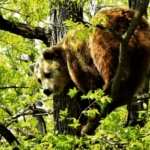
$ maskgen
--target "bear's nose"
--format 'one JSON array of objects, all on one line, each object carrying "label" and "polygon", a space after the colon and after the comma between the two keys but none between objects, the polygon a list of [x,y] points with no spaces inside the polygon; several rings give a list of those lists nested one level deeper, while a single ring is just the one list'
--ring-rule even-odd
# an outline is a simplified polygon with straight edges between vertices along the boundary
[{"label": "bear's nose", "polygon": [[43,91],[44,95],[45,93],[48,97],[51,93],[49,89],[48,89],[44,89]]}]

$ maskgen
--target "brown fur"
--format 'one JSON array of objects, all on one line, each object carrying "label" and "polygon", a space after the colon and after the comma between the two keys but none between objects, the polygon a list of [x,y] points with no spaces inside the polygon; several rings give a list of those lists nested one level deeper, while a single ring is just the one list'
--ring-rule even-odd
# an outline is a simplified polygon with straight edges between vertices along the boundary
[{"label": "brown fur", "polygon": [[[122,77],[122,81],[120,89],[118,96],[118,99],[122,101],[122,104],[126,104],[128,99],[130,100],[130,99],[139,89],[147,76],[148,72],[149,72],[150,58],[150,31],[149,26],[146,19],[143,17],[130,40],[127,48],[128,52],[128,63],[126,68],[124,72],[124,76]],[[118,63],[119,47],[120,42],[119,41],[113,34],[112,32],[107,32],[98,28],[96,28],[95,34],[93,37],[91,47],[91,54],[95,65],[101,74],[102,77],[105,83],[103,86],[104,90],[108,88],[108,86],[112,80],[116,71]],[[134,11],[126,9],[114,9],[110,10],[105,10],[101,12],[107,15],[108,19],[107,24],[106,22],[105,26],[110,27],[114,29],[120,33],[122,35],[126,31],[130,24],[130,22],[134,14]]]},{"label": "brown fur", "polygon": [[[62,92],[63,90],[68,83],[69,83],[70,79],[69,75],[67,71],[67,65],[61,66],[62,63],[60,59],[59,63],[57,60],[45,60],[45,59],[42,54],[38,59],[35,64],[30,65],[30,69],[34,74],[35,77],[40,84],[42,84],[43,89],[45,94],[49,95],[52,94],[48,91],[52,91],[52,93],[56,95],[59,94],[60,94],[61,90]],[[46,53],[46,50],[45,51]]]}]

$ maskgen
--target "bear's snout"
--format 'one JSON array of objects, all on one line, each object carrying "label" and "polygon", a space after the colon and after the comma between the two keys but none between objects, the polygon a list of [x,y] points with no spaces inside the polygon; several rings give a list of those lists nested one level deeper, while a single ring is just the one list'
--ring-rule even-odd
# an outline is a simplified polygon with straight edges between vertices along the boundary
[{"label": "bear's snout", "polygon": [[51,92],[49,89],[44,89],[43,92],[45,94],[48,96],[52,93]]}]

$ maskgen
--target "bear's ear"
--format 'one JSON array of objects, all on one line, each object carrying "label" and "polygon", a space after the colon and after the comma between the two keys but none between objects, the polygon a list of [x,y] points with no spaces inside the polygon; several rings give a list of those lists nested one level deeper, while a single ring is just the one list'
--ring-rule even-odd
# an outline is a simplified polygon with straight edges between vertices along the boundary
[{"label": "bear's ear", "polygon": [[54,58],[54,54],[52,50],[51,52],[49,49],[47,49],[42,52],[44,53],[42,53],[45,60],[52,60]]},{"label": "bear's ear", "polygon": [[32,64],[28,66],[29,69],[33,74],[34,70],[35,64]]}]

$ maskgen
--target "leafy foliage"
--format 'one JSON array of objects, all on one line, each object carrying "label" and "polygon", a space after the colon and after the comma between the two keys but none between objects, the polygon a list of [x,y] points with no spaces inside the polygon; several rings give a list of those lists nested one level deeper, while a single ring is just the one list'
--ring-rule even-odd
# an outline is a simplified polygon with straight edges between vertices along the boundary
[{"label": "leafy foliage", "polygon": [[78,91],[76,87],[72,88],[74,89],[69,89],[68,95],[72,98],[76,95]]},{"label": "leafy foliage", "polygon": [[[54,127],[53,116],[47,114],[53,114],[48,112],[44,119],[46,121],[47,133],[43,136],[37,128],[38,122],[32,112],[34,104],[38,100],[42,100],[46,108],[53,110],[53,104],[52,97],[48,98],[43,94],[39,85],[29,71],[28,66],[30,64],[37,58],[42,49],[46,47],[42,42],[35,39],[26,39],[22,37],[0,29],[0,103],[0,122],[10,129],[11,132],[17,137],[21,144],[18,148],[25,150],[32,149],[30,150],[57,149],[61,150],[80,149],[99,149],[103,150],[108,149],[125,149],[129,150],[140,149],[150,149],[150,134],[149,130],[150,126],[149,116],[147,119],[147,123],[145,127],[139,129],[139,126],[133,127],[124,127],[123,124],[126,120],[127,114],[126,108],[122,107],[116,110],[106,117],[105,119],[101,120],[101,124],[93,136],[78,137],[71,135],[54,133]],[[45,27],[49,24],[48,20],[50,12],[54,9],[59,9],[55,2],[63,3],[63,0],[59,1],[54,0],[50,1],[44,0],[0,0],[0,13],[6,19],[13,22],[14,24],[23,23],[30,25],[33,28],[37,26]],[[104,8],[107,6],[127,6],[127,0],[122,0],[118,1],[114,0],[109,1],[107,0],[97,0],[97,3],[91,0],[87,0],[84,2],[80,0],[70,0],[73,2],[77,2],[79,6],[84,7],[85,15],[86,20],[90,20],[95,13],[96,7],[100,8]],[[111,103],[111,99],[109,97],[105,96],[102,90],[98,89],[93,94],[91,90],[87,95],[82,95],[82,100],[89,99],[94,103],[98,103],[102,110],[106,103]],[[71,29],[78,29],[77,39],[82,40],[88,38],[87,31],[83,24],[75,23],[74,24],[71,19],[65,21],[66,25]],[[69,119],[73,121],[69,126],[76,129],[79,125],[79,121],[74,118],[67,118],[68,112],[66,107],[65,111],[61,110],[60,113],[61,119]],[[10,149],[17,146],[15,142],[11,147],[4,138],[0,136],[0,149],[5,150]],[[95,109],[91,109],[89,107],[83,112],[89,117],[93,117],[99,112]],[[69,91],[68,95],[72,97],[77,94],[78,90],[74,88]],[[95,18],[94,22],[97,23],[105,21],[105,15],[99,21]],[[149,107],[144,104],[144,108]],[[37,112],[37,116],[41,113]],[[19,114],[23,114],[20,117]],[[29,59],[29,57],[34,59]]]}]

